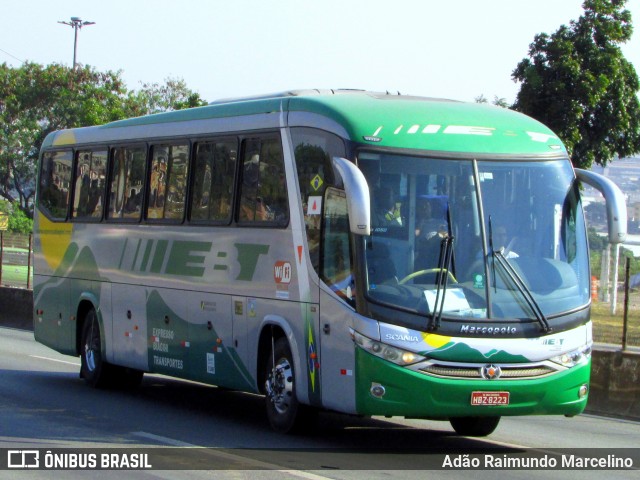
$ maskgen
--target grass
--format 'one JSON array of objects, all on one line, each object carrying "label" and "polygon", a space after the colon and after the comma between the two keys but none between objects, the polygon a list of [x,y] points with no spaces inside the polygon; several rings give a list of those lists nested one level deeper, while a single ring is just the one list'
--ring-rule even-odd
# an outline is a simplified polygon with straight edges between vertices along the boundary
[{"label": "grass", "polygon": [[[2,286],[25,287],[27,286],[27,266],[17,265],[2,265]],[[33,272],[31,272],[31,278],[29,284],[32,287],[32,276]]]},{"label": "grass", "polygon": [[[1,283],[2,286],[8,286],[26,288],[27,284],[27,258],[28,248],[18,247],[10,247],[4,246],[2,250],[3,255],[3,259]],[[31,277],[29,282],[29,286],[33,286],[32,277],[33,271],[31,271]],[[25,265],[17,265],[13,263],[21,263],[25,261]]]},{"label": "grass", "polygon": [[[593,333],[595,342],[615,344],[620,345],[622,343],[624,316],[624,296],[622,292],[619,293],[615,316],[611,314],[611,307],[610,303],[598,302],[593,302],[591,313],[593,324]],[[640,346],[640,292],[635,291],[630,293],[628,314],[627,333],[627,346]]]}]

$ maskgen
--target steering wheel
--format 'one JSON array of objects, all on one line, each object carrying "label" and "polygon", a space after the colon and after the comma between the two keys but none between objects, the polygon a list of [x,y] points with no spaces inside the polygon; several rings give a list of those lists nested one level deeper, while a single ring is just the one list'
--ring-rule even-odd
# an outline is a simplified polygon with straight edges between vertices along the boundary
[{"label": "steering wheel", "polygon": [[446,273],[452,282],[457,283],[457,281],[454,276],[449,270],[442,268],[433,268],[431,269],[419,270],[408,275],[398,282],[400,285],[404,284],[409,281],[415,278],[429,274],[434,273]]}]

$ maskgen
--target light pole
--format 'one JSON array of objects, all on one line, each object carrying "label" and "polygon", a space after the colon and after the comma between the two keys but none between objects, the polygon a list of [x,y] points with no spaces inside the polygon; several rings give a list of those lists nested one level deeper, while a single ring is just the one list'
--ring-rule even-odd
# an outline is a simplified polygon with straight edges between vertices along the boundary
[{"label": "light pole", "polygon": [[95,24],[95,22],[86,21],[82,21],[79,17],[71,17],[70,22],[60,21],[57,23],[64,24],[70,26],[74,29],[74,43],[73,66],[74,71],[77,65],[76,59],[77,49],[78,30],[84,26],[91,25]]}]

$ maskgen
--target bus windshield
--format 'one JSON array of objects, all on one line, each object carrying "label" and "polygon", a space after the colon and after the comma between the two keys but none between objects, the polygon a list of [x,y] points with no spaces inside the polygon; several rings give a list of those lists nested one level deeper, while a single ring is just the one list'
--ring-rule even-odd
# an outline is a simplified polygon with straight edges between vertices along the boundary
[{"label": "bus windshield", "polygon": [[358,163],[370,186],[372,229],[364,243],[366,264],[366,297],[372,302],[416,313],[433,319],[462,318],[505,320],[536,319],[546,328],[554,315],[585,307],[589,302],[589,275],[585,227],[577,186],[570,163],[567,159],[538,161],[520,160],[457,160],[370,153],[361,153]]}]

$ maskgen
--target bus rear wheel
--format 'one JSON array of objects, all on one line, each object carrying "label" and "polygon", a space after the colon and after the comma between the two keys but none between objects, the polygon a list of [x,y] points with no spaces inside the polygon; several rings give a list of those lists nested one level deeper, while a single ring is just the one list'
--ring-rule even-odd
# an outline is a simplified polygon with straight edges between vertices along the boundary
[{"label": "bus rear wheel", "polygon": [[81,368],[80,375],[91,387],[100,388],[106,386],[110,376],[110,369],[108,364],[104,361],[103,357],[101,336],[99,323],[95,310],[91,309],[86,314],[82,331],[81,346]]},{"label": "bus rear wheel", "polygon": [[91,308],[85,317],[82,333],[81,346],[81,365],[80,376],[91,386],[95,388],[115,387],[126,388],[134,388],[139,385],[143,377],[143,372],[139,370],[117,366],[107,363],[104,359],[104,354],[102,350],[102,343],[99,322],[95,310]]},{"label": "bus rear wheel", "polygon": [[293,433],[308,428],[315,412],[309,407],[299,403],[296,394],[295,373],[291,350],[285,337],[277,339],[266,363],[265,382],[265,398],[267,417],[273,430],[280,433]]},{"label": "bus rear wheel", "polygon": [[482,437],[490,435],[497,427],[501,417],[499,415],[494,417],[453,417],[449,419],[451,425],[458,434],[463,436]]}]

